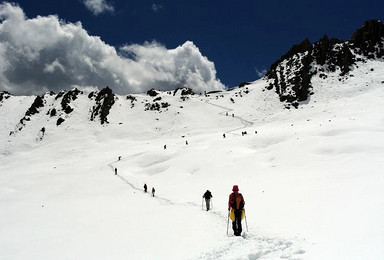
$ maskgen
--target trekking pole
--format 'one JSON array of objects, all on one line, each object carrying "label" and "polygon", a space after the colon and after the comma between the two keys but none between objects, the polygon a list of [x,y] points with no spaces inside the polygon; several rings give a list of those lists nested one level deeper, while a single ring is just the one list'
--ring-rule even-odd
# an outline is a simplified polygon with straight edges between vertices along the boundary
[{"label": "trekking pole", "polygon": [[228,209],[228,213],[227,224],[227,235],[228,237],[228,233],[229,221],[230,212]]},{"label": "trekking pole", "polygon": [[248,232],[247,218],[246,217],[245,208],[244,210],[244,214],[245,220],[247,231]]}]

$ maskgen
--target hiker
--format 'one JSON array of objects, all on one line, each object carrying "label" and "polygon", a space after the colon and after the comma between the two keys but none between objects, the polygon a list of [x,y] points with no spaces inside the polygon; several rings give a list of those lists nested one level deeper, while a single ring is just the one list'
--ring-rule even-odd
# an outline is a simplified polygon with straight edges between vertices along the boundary
[{"label": "hiker", "polygon": [[165,146],[164,144],[164,150],[168,149],[167,148],[166,144]]},{"label": "hiker", "polygon": [[223,135],[223,138],[226,138],[225,132]]},{"label": "hiker", "polygon": [[188,145],[188,141],[186,139],[186,145]]},{"label": "hiker", "polygon": [[119,156],[118,159],[119,162],[121,160],[121,156]]},{"label": "hiker", "polygon": [[117,168],[115,168],[115,175],[117,175]]},{"label": "hiker", "polygon": [[241,220],[242,222],[242,216],[243,210],[245,203],[244,199],[242,195],[239,191],[238,185],[234,185],[232,191],[234,191],[230,194],[228,204],[228,211],[233,211],[234,217],[232,218],[231,216],[232,222],[232,226],[234,233],[235,236],[240,236],[242,231]]},{"label": "hiker", "polygon": [[156,196],[155,195],[155,189],[156,188],[152,187],[152,197]]},{"label": "hiker", "polygon": [[213,196],[212,195],[210,191],[208,190],[204,193],[203,198],[205,199],[206,205],[206,210],[208,211],[210,208],[210,201]]},{"label": "hiker", "polygon": [[145,182],[144,187],[144,192],[147,193],[147,186]]}]

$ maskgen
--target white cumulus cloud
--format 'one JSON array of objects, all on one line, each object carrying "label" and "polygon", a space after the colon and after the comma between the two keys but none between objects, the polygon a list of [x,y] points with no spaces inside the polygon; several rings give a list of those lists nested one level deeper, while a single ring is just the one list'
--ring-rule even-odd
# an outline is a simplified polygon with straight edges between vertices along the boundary
[{"label": "white cumulus cloud", "polygon": [[91,11],[94,15],[98,15],[105,12],[114,12],[114,7],[110,4],[104,0],[83,0],[83,2],[87,9]]},{"label": "white cumulus cloud", "polygon": [[[185,86],[202,91],[208,87],[215,90],[222,89],[223,85],[216,79],[216,72],[214,63],[209,61],[206,57],[202,56],[198,48],[191,41],[187,41],[182,45],[174,49],[170,50],[156,42],[146,43],[143,45],[128,45],[121,48],[128,56],[133,57],[133,60],[141,66],[137,72],[140,77],[147,78],[146,73],[153,75],[153,83],[148,82],[149,85],[156,84],[156,89],[165,90],[171,88],[181,87]],[[141,68],[147,68],[146,70]]]},{"label": "white cumulus cloud", "polygon": [[44,68],[44,72],[47,72],[52,73],[56,70],[60,70],[61,72],[65,72],[65,68],[59,63],[58,59],[57,59],[50,64],[46,64]]},{"label": "white cumulus cloud", "polygon": [[3,2],[0,6],[0,91],[5,90],[17,95],[26,94],[40,94],[47,90],[58,91],[70,89],[74,86],[91,86],[102,88],[109,85],[117,94],[140,93],[152,88],[163,90],[170,90],[179,87],[190,87],[196,92],[224,89],[224,85],[217,79],[214,63],[207,59],[192,42],[188,41],[174,49],[168,49],[157,42],[127,45],[118,50],[102,41],[99,37],[89,35],[82,27],[81,23],[68,23],[61,20],[56,15],[46,16],[41,16],[31,19],[27,18],[23,11],[18,5]]}]

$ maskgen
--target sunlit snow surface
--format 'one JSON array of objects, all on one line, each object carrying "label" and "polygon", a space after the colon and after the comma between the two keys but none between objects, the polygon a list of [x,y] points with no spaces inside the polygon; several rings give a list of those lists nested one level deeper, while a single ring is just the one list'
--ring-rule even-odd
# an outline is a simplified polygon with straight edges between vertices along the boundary
[{"label": "sunlit snow surface", "polygon": [[[35,97],[12,96],[0,104],[0,259],[384,259],[384,253],[384,84],[384,63],[371,61],[340,81],[336,74],[325,79],[313,78],[314,92],[309,101],[300,105],[298,109],[285,109],[274,91],[263,91],[267,82],[260,80],[245,88],[209,95],[195,95],[182,102],[180,97],[161,92],[162,102],[169,102],[171,106],[161,112],[144,111],[144,103],[154,99],[146,95],[138,95],[134,108],[124,96],[119,96],[108,117],[109,125],[89,121],[91,103],[86,93],[70,104],[75,109],[59,127],[46,113],[55,103],[53,95],[39,114],[33,116],[23,129],[10,136]],[[238,184],[246,202],[246,220],[242,237],[234,237],[230,225],[227,233],[227,201],[233,184]],[[213,193],[213,209],[209,211],[202,210],[202,195],[208,189]],[[155,197],[143,192],[144,183],[156,189]],[[40,141],[40,130],[43,126],[47,131]],[[114,176],[114,168],[118,168],[118,174]]]}]

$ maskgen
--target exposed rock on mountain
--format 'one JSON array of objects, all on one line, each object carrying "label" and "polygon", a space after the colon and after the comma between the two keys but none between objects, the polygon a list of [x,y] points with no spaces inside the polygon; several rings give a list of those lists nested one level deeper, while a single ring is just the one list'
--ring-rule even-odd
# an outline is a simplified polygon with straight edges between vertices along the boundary
[{"label": "exposed rock on mountain", "polygon": [[[84,92],[80,91],[76,88],[73,90],[69,91],[66,93],[64,95],[61,102],[62,110],[67,114],[71,113],[73,110],[73,108],[69,105],[71,101],[72,101],[76,100],[78,95],[83,93]],[[61,93],[63,93],[62,91]]]},{"label": "exposed rock on mountain", "polygon": [[[97,105],[93,106],[91,117],[91,121],[92,121],[99,115],[100,121],[101,119],[101,124],[108,123],[107,117],[110,111],[110,110],[115,102],[115,96],[112,92],[112,90],[108,87],[106,87],[99,92],[95,100]],[[94,96],[90,94],[91,98]]]},{"label": "exposed rock on mountain", "polygon": [[307,38],[302,43],[293,46],[290,50],[272,65],[266,75],[269,83],[268,89],[274,89],[282,102],[287,102],[287,108],[291,105],[297,107],[299,102],[307,100],[309,95],[313,93],[311,81],[313,75],[319,74],[320,77],[326,78],[328,72],[337,72],[340,77],[346,76],[354,67],[357,61],[363,61],[367,59],[378,59],[384,57],[384,26],[381,21],[371,20],[366,22],[362,27],[353,34],[350,40],[345,42],[334,38],[330,39],[326,35],[312,45]]},{"label": "exposed rock on mountain", "polygon": [[151,96],[152,97],[159,95],[158,94],[158,92],[152,88],[152,90],[151,88],[148,92],[147,90],[147,95]]},{"label": "exposed rock on mountain", "polygon": [[10,96],[9,92],[3,91],[5,92],[0,92],[0,105],[2,101],[9,98]]},{"label": "exposed rock on mountain", "polygon": [[[37,96],[31,106],[27,111],[24,118],[26,118],[32,115],[39,113],[38,107],[39,108],[44,107],[44,101],[43,97]],[[27,118],[26,120],[28,120]]]},{"label": "exposed rock on mountain", "polygon": [[384,58],[384,44],[383,40],[384,34],[384,27],[382,22],[377,20],[370,20],[365,22],[363,26],[353,34],[350,40],[350,44],[351,44],[358,54],[363,55],[370,59],[379,58]]},{"label": "exposed rock on mountain", "polygon": [[60,117],[60,119],[59,117],[56,123],[57,126],[61,125],[65,120],[66,119],[64,119]]},{"label": "exposed rock on mountain", "polygon": [[[364,23],[362,27],[354,33],[349,41],[331,38],[325,35],[318,41],[313,44],[307,39],[292,48],[271,66],[263,81],[263,87],[276,92],[286,108],[299,107],[299,102],[306,101],[310,95],[315,94],[312,85],[312,81],[315,75],[321,80],[330,77],[343,80],[353,76],[351,71],[358,70],[374,70],[361,65],[369,60],[374,60],[378,62],[383,62],[384,54],[384,26],[381,21],[372,20]],[[47,133],[64,123],[69,127],[72,118],[81,115],[83,119],[99,122],[102,124],[109,123],[107,118],[113,106],[119,97],[114,95],[109,87],[89,93],[87,98],[82,91],[76,89],[69,91],[63,91],[55,95],[52,91],[40,96],[26,98],[23,104],[23,110],[15,120],[11,134],[16,134],[29,124],[39,131],[40,140]],[[123,98],[128,101],[127,107],[133,109],[132,113],[136,113],[137,106],[141,106],[146,111],[162,112],[169,111],[174,107],[184,108],[176,105],[180,102],[189,102],[196,94],[189,88],[178,88],[173,91],[163,92],[152,89],[143,95],[139,94],[135,96],[129,95]],[[233,94],[227,94],[229,105],[241,104],[241,99],[244,95],[249,93],[248,82],[241,82],[237,88],[227,90]],[[7,99],[15,98],[7,92],[0,92],[0,107],[5,106]],[[224,98],[223,94],[218,91],[212,91],[200,96],[207,98],[215,94],[215,99]],[[71,113],[76,109],[83,110],[76,113]]]}]

